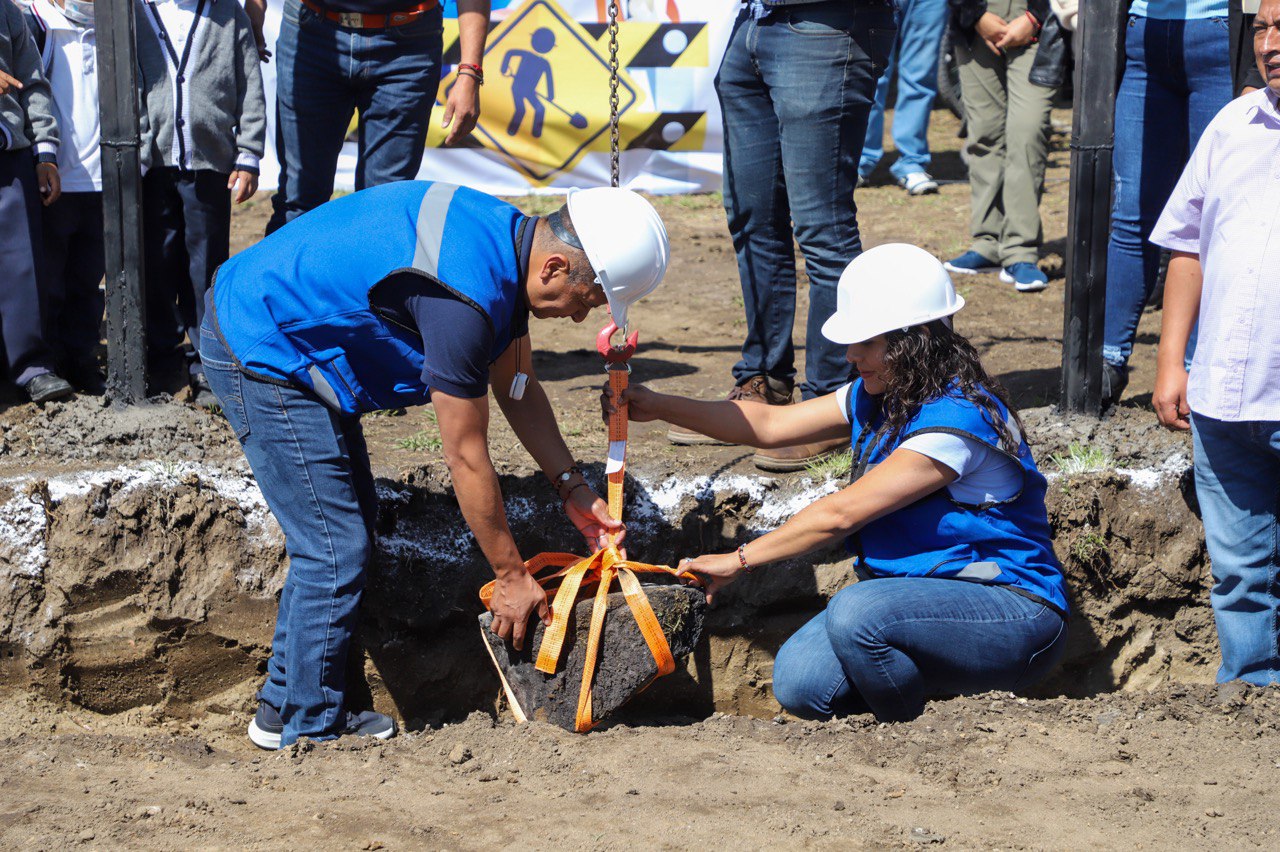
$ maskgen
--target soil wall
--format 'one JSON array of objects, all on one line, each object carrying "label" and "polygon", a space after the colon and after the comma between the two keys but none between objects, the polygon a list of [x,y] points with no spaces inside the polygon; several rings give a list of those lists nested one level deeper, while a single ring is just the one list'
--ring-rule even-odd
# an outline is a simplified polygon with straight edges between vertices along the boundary
[{"label": "soil wall", "polygon": [[[281,536],[243,464],[228,457],[176,463],[135,462],[112,468],[0,479],[0,666],[5,690],[25,690],[104,714],[136,709],[176,718],[246,709],[264,668],[285,564]],[[1117,689],[1146,690],[1169,681],[1211,682],[1217,651],[1208,599],[1208,574],[1187,459],[1175,449],[1160,462],[1130,452],[1108,471],[1050,475],[1049,507],[1058,553],[1068,571],[1075,607],[1069,652],[1060,670],[1036,691],[1042,695],[1086,696]],[[365,597],[361,642],[368,697],[415,728],[457,718],[492,705],[499,689],[478,634],[476,591],[488,572],[461,519],[442,466],[435,462],[380,481],[380,544]],[[707,638],[678,671],[642,695],[630,712],[673,712],[701,717],[719,711],[770,717],[779,711],[769,688],[773,656],[782,641],[853,578],[849,560],[835,552],[810,561],[756,573],[736,584],[707,618]],[[655,476],[640,466],[631,482],[628,498],[633,549],[643,560],[670,564],[683,555],[731,547],[779,522],[840,482],[807,478],[776,479],[727,471],[711,476]],[[514,533],[527,553],[575,548],[574,533],[554,506],[540,477],[510,474],[502,482]],[[1073,433],[1060,423],[1051,431],[1063,441]],[[1033,430],[1056,425],[1030,417]]]}]

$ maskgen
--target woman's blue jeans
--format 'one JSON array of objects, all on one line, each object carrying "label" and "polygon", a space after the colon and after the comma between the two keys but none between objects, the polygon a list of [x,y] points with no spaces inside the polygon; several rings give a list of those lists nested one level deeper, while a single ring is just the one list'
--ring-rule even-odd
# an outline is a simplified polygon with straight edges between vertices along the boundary
[{"label": "woman's blue jeans", "polygon": [[[1220,18],[1179,21],[1130,16],[1127,27],[1123,76],[1115,105],[1113,226],[1108,248],[1103,357],[1110,364],[1123,367],[1129,359],[1144,306],[1150,297],[1158,275],[1160,248],[1147,241],[1206,125],[1232,99],[1227,20]],[[1194,349],[1194,336],[1187,349],[1188,364]]]},{"label": "woman's blue jeans", "polygon": [[206,324],[201,331],[200,352],[208,381],[244,451],[264,499],[283,530],[289,566],[280,601],[267,679],[258,696],[280,711],[284,724],[282,744],[287,746],[302,736],[325,740],[336,736],[344,725],[347,659],[373,545],[377,500],[365,442],[358,418],[340,417],[309,392],[253,380],[239,372],[225,346]]},{"label": "woman's blue jeans", "polygon": [[1199,501],[1214,583],[1211,598],[1223,659],[1216,678],[1220,682],[1239,679],[1258,685],[1280,684],[1280,421],[1228,422],[1193,413],[1196,494]]},{"label": "woman's blue jeans", "polygon": [[826,609],[784,643],[776,658],[773,677],[774,696],[790,713],[811,720],[871,711],[880,721],[905,721],[920,715],[927,696],[979,693],[990,690],[1015,690],[1038,682],[1057,662],[1066,646],[1067,624],[1057,612],[1008,589],[963,581],[925,578],[882,578],[858,582],[834,595]]}]

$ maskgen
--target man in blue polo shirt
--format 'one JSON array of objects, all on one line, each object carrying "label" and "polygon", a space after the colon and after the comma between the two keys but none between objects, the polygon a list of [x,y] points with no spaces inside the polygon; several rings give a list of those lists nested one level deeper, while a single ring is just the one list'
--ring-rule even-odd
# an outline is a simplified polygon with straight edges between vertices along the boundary
[{"label": "man in blue polo shirt", "polygon": [[448,184],[411,181],[377,187],[332,201],[283,228],[221,266],[209,295],[200,348],[208,380],[243,448],[269,507],[284,530],[289,563],[268,670],[249,738],[263,748],[280,748],[303,736],[326,740],[346,733],[387,738],[396,731],[390,718],[372,712],[350,713],[344,705],[346,657],[372,548],[377,502],[359,415],[373,410],[431,403],[436,415],[460,510],[496,575],[492,630],[522,648],[530,615],[549,618],[546,595],[528,573],[508,527],[498,483],[488,452],[489,387],[515,433],[555,488],[569,517],[593,551],[623,529],[583,478],[560,434],[549,401],[533,372],[528,317],[585,319],[591,310],[608,304],[618,325],[626,326],[628,306],[657,287],[665,272],[670,249],[661,219],[647,201],[626,189],[596,188],[570,194],[567,204],[546,218],[527,217],[510,205],[476,191]]}]

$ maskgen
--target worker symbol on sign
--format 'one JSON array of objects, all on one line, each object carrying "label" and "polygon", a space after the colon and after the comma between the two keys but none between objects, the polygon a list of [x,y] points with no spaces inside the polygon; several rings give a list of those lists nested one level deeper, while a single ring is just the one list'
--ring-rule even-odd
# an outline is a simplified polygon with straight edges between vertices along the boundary
[{"label": "worker symbol on sign", "polygon": [[[573,128],[582,129],[587,126],[586,117],[579,113],[570,113],[555,102],[554,81],[551,64],[545,57],[556,45],[555,33],[549,28],[543,27],[536,30],[531,37],[532,51],[521,49],[510,49],[503,58],[500,71],[503,76],[512,78],[511,91],[513,102],[513,114],[506,133],[513,137],[518,134],[526,112],[526,103],[530,107],[533,116],[530,134],[535,138],[541,138],[546,109],[544,103],[565,114]],[[545,93],[538,89],[545,78]]]}]

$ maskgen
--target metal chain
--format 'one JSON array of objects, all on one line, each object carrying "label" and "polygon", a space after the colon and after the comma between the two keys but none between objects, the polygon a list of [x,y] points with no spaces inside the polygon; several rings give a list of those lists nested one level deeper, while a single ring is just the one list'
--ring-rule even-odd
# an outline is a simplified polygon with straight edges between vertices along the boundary
[{"label": "metal chain", "polygon": [[610,84],[610,133],[611,155],[611,186],[616,187],[620,185],[619,118],[619,94],[618,27],[619,9],[617,0],[609,0],[608,9],[609,20]]}]

